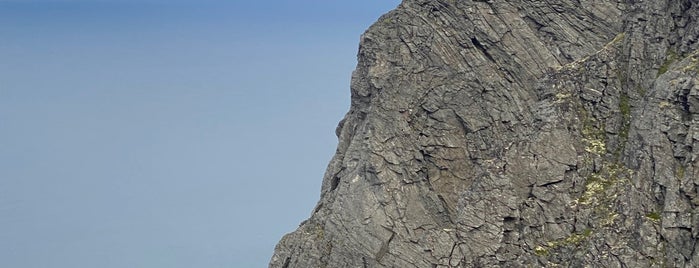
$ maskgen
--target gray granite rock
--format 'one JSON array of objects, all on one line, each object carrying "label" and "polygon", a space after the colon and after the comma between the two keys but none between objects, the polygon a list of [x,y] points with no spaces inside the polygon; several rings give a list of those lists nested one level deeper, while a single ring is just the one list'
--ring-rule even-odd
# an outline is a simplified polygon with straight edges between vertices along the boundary
[{"label": "gray granite rock", "polygon": [[321,198],[311,217],[278,243],[269,267],[699,267],[699,164],[699,4],[689,0],[672,1],[520,0],[516,1],[426,0],[405,0],[396,9],[381,17],[361,38],[357,67],[351,80],[352,106],[337,128],[339,145],[323,179]]}]

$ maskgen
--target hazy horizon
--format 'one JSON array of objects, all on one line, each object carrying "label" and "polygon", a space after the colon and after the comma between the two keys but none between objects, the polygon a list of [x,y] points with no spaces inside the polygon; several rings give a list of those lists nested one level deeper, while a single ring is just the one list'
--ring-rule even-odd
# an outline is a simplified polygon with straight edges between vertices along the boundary
[{"label": "hazy horizon", "polygon": [[336,146],[335,127],[349,107],[349,80],[355,65],[359,36],[377,17],[395,7],[400,1],[237,1],[91,0],[0,1],[0,58],[0,212],[0,267],[37,267],[266,267],[276,242],[309,216],[318,199],[322,176]]}]

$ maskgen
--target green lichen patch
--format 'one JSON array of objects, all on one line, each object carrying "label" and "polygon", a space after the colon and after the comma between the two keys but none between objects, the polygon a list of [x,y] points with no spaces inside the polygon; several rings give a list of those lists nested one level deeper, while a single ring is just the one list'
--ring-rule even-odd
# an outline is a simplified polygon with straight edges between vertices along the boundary
[{"label": "green lichen patch", "polygon": [[605,45],[602,50],[608,50],[613,47],[620,45],[621,43],[625,38],[625,32],[621,32],[615,36],[615,38],[606,44]]},{"label": "green lichen patch", "polygon": [[603,140],[599,139],[589,138],[583,138],[583,141],[587,144],[585,148],[585,151],[599,155],[604,155],[606,152],[606,144]]},{"label": "green lichen patch", "polygon": [[546,248],[542,246],[538,246],[534,249],[534,253],[538,256],[547,256],[549,252],[550,251]]},{"label": "green lichen patch", "polygon": [[608,45],[615,45],[621,42],[621,41],[625,39],[625,32],[624,32],[617,34],[615,37]]},{"label": "green lichen patch", "polygon": [[669,70],[670,65],[676,61],[677,61],[678,57],[678,55],[671,49],[670,48],[667,52],[665,61],[664,62],[659,68],[658,70],[657,77],[665,73]]},{"label": "green lichen patch", "polygon": [[619,131],[619,145],[614,152],[614,158],[618,161],[625,147],[626,142],[628,141],[631,119],[631,110],[630,99],[628,95],[624,93],[620,95],[619,100],[619,104],[618,104],[621,115],[622,122],[621,127]]},{"label": "green lichen patch", "polygon": [[685,177],[686,169],[684,166],[680,165],[678,165],[678,166],[675,173],[677,178],[679,179],[683,179]]},{"label": "green lichen patch", "polygon": [[601,170],[588,176],[585,185],[585,189],[581,196],[576,200],[578,204],[589,207],[595,208],[595,212],[601,225],[611,225],[618,216],[612,209],[612,205],[618,194],[625,182],[629,182],[627,178],[630,174],[631,170],[620,164],[612,164],[606,163]]},{"label": "green lichen patch", "polygon": [[581,133],[583,138],[582,139],[586,146],[584,151],[598,155],[602,155],[606,154],[607,147],[606,146],[606,132],[603,125],[600,124],[586,109],[581,107],[579,110],[580,118],[582,122],[582,126]]},{"label": "green lichen patch", "polygon": [[625,120],[628,120],[630,117],[631,109],[629,100],[629,96],[626,94],[621,94],[619,101],[619,108],[621,113]]},{"label": "green lichen patch", "polygon": [[682,69],[683,72],[690,72],[699,73],[699,51],[696,51],[689,56],[688,55],[689,61],[686,66],[685,65]]},{"label": "green lichen patch", "polygon": [[593,198],[600,193],[604,191],[605,186],[595,174],[593,174],[587,178],[586,182],[585,189],[582,196],[578,199],[578,203],[582,204],[587,205],[591,204]]},{"label": "green lichen patch", "polygon": [[310,227],[309,227],[307,232],[306,233],[306,234],[315,236],[319,240],[323,240],[325,237],[325,231],[322,225],[318,224],[315,224]]},{"label": "green lichen patch", "polygon": [[658,76],[662,75],[670,70],[670,66],[678,62],[682,62],[681,66],[678,66],[674,69],[680,71],[687,73],[689,72],[695,74],[699,74],[699,49],[691,53],[682,55],[678,55],[677,53],[670,49],[667,53],[666,58],[663,64],[659,67],[658,72]]},{"label": "green lichen patch", "polygon": [[562,101],[571,97],[571,94],[569,93],[564,93],[560,92],[562,93],[557,93],[556,96],[555,94],[556,102],[562,102]]},{"label": "green lichen patch", "polygon": [[571,235],[560,241],[558,241],[559,246],[565,246],[572,245],[576,246],[580,244],[586,240],[592,234],[592,230],[590,229],[586,229],[586,230],[580,233],[576,233]]},{"label": "green lichen patch", "polygon": [[609,178],[602,175],[598,173],[595,173],[587,177],[585,186],[585,190],[582,195],[578,200],[578,203],[585,205],[590,205],[594,203],[600,199],[599,197],[614,183],[615,183],[614,178]]},{"label": "green lichen patch", "polygon": [[650,219],[654,221],[660,221],[661,219],[661,214],[657,212],[651,212],[645,215],[645,217]]},{"label": "green lichen patch", "polygon": [[658,107],[662,109],[670,107],[672,105],[669,102],[665,101],[660,101],[660,104],[659,102]]},{"label": "green lichen patch", "polygon": [[547,256],[552,250],[556,250],[560,248],[571,247],[575,247],[580,245],[587,240],[593,233],[592,229],[587,229],[581,232],[574,233],[569,236],[564,238],[546,242],[544,245],[537,246],[534,251],[537,256]]}]

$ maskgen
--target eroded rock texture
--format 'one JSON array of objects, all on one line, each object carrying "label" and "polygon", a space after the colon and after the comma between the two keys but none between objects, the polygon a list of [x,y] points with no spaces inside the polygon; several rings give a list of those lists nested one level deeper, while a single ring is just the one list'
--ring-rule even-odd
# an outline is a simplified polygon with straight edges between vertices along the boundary
[{"label": "eroded rock texture", "polygon": [[338,127],[339,146],[323,180],[321,199],[309,220],[280,241],[269,267],[688,267],[699,267],[699,164],[699,49],[699,2],[692,0],[514,0],[406,0],[396,9],[380,18],[361,38],[358,66],[352,77],[352,107]]}]

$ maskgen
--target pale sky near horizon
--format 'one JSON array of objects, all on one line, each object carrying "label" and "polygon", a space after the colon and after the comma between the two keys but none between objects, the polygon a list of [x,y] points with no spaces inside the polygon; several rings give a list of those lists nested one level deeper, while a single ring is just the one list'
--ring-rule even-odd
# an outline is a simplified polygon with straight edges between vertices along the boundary
[{"label": "pale sky near horizon", "polygon": [[309,216],[318,199],[323,174],[336,146],[335,127],[349,107],[349,79],[355,66],[359,36],[376,19],[399,4],[399,0],[317,1],[305,0],[254,1],[174,0],[0,0],[0,268],[117,268],[266,267],[276,242]]}]

